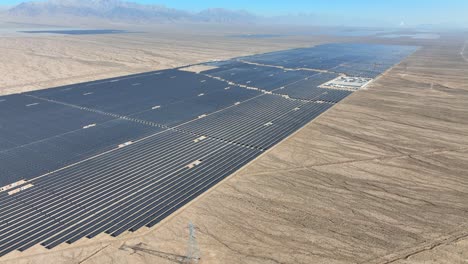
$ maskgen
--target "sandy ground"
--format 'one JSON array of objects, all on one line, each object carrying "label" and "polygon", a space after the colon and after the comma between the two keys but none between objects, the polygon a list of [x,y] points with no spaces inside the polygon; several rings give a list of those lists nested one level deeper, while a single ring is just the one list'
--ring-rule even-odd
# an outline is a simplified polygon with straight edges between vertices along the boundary
[{"label": "sandy ground", "polygon": [[[362,91],[357,92],[286,140],[156,227],[112,239],[104,234],[93,240],[84,239],[71,246],[63,245],[49,251],[37,246],[23,253],[15,252],[4,257],[3,263],[182,263],[187,251],[189,222],[195,223],[201,259],[199,263],[419,263],[468,263],[468,75],[468,65],[460,53],[464,39],[448,37],[434,42],[420,43],[423,47],[409,58]],[[32,89],[165,67],[177,66],[214,59],[322,42],[328,40],[228,40],[210,35],[203,40],[141,34],[132,36],[46,37],[0,39],[1,53],[8,51],[8,59],[0,61],[4,93]],[[213,47],[206,47],[207,39]]]},{"label": "sandy ground", "polygon": [[126,34],[104,35],[50,35],[14,34],[16,24],[3,24],[6,33],[0,39],[0,72],[2,76],[0,80],[0,95],[15,93],[64,85],[68,84],[131,74],[175,67],[209,61],[215,59],[224,59],[251,54],[311,45],[326,42],[324,38],[300,37],[289,37],[274,39],[253,39],[231,38],[222,33],[213,33],[214,29],[210,29],[201,32],[174,26],[167,28],[127,28],[136,33]]}]

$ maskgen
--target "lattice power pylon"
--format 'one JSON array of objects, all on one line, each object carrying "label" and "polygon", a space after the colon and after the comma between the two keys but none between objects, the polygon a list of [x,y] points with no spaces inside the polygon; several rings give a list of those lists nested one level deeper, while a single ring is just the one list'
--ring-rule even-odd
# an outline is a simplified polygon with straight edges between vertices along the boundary
[{"label": "lattice power pylon", "polygon": [[198,245],[196,238],[196,233],[195,226],[191,221],[189,224],[189,238],[187,248],[187,252],[186,257],[184,261],[184,263],[196,264],[199,262],[200,258],[200,253]]}]

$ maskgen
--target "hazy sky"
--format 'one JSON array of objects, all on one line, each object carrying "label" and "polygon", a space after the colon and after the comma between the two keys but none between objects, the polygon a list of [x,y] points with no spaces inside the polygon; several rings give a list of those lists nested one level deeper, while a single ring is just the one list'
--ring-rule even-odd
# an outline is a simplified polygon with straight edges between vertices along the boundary
[{"label": "hazy sky", "polygon": [[[233,9],[243,9],[251,11],[258,14],[267,16],[301,12],[339,16],[354,17],[364,19],[377,20],[393,24],[398,24],[403,21],[406,24],[456,24],[460,26],[468,26],[468,0],[231,0],[227,1],[219,0],[130,0],[130,1],[149,4],[161,4],[170,7],[193,11],[197,11],[208,8],[219,7]],[[7,5],[13,5],[23,1],[17,0],[0,0],[0,3]]]}]

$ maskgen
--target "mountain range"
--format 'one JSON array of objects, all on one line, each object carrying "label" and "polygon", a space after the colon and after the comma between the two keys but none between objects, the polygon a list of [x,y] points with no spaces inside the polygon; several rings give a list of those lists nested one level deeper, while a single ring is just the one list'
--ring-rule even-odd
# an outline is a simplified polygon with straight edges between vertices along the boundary
[{"label": "mountain range", "polygon": [[240,10],[236,11],[218,8],[209,9],[198,12],[191,12],[170,8],[160,5],[147,5],[117,0],[50,0],[46,1],[36,1],[24,2],[7,10],[6,13],[9,16],[22,17],[68,17],[93,18],[104,19],[114,21],[139,22],[188,22],[227,23],[246,24],[255,22],[259,17],[249,12]]},{"label": "mountain range", "polygon": [[5,10],[0,3],[0,15],[29,21],[33,20],[45,22],[49,20],[72,23],[77,21],[100,20],[129,23],[208,23],[231,24],[299,25],[344,26],[396,26],[401,22],[395,23],[382,20],[362,17],[358,14],[340,15],[313,13],[313,10],[306,10],[302,13],[277,15],[268,17],[257,15],[244,10],[231,10],[220,8],[213,8],[195,12],[171,8],[162,5],[148,4],[140,4],[124,0],[45,0],[43,1],[26,1]]}]

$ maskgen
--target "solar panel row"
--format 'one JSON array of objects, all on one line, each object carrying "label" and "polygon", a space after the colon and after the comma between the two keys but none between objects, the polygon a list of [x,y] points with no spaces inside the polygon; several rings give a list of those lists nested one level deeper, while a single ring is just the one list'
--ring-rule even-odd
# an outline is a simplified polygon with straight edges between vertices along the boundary
[{"label": "solar panel row", "polygon": [[278,96],[266,94],[252,99],[201,119],[192,121],[177,128],[183,131],[189,131],[215,138],[220,138],[258,149],[267,149],[272,146],[272,142],[276,142],[276,138],[283,138],[281,130],[288,129],[287,122],[292,125],[302,126],[304,123],[294,118],[301,114],[306,114],[305,119],[309,121],[318,114],[330,107],[330,104],[309,103],[305,103],[301,101],[288,99]]},{"label": "solar panel row", "polygon": [[[299,69],[286,71],[277,67],[255,65],[234,60],[224,62],[218,62],[219,68],[198,74],[180,71],[176,69],[133,75],[67,86],[0,98],[0,187],[17,182],[17,186],[8,186],[0,191],[0,256],[15,250],[25,250],[39,243],[49,249],[66,242],[71,243],[85,237],[91,238],[103,232],[115,236],[127,231],[135,231],[144,226],[153,226],[178,209],[328,109],[352,92],[320,88],[321,84],[335,78],[338,74]],[[384,71],[413,48],[343,44],[320,46],[308,49],[299,49],[241,58],[252,62],[300,69],[308,65],[313,69],[329,68],[342,69],[348,65],[353,65],[352,70],[367,76]],[[378,52],[386,52],[381,60],[383,66],[368,68],[372,62],[379,59]]]},{"label": "solar panel row", "polygon": [[188,72],[170,69],[172,70],[165,70],[137,78],[125,79],[127,78],[114,79],[100,83],[85,84],[77,86],[37,91],[29,94],[39,97],[66,103],[82,107],[94,109],[119,115],[127,116],[151,109],[155,106],[164,106],[172,104],[196,97],[201,94],[207,94],[212,92],[221,91],[226,87],[226,83],[221,81],[209,78],[205,76]]},{"label": "solar panel row", "polygon": [[[318,73],[317,72],[304,70],[285,70],[274,67],[270,67],[241,63],[234,61],[230,64],[226,65],[222,68],[220,68],[203,72],[205,74],[216,77],[242,85],[263,89],[269,91],[276,89],[303,79]],[[227,66],[231,64],[231,68]]]},{"label": "solar panel row", "polygon": [[119,144],[130,141],[134,141],[162,130],[161,128],[141,124],[121,119],[114,119],[86,129],[82,129],[59,135],[18,147],[0,152],[0,175],[2,175],[0,182],[0,186],[15,182],[22,179],[29,179],[61,168],[68,165],[109,150],[117,148]]},{"label": "solar panel row", "polygon": [[0,111],[1,115],[0,122],[0,130],[1,138],[6,141],[12,143],[13,146],[0,149],[0,151],[8,149],[14,146],[20,146],[72,131],[80,129],[88,124],[106,122],[113,118],[90,112],[85,112],[72,108],[61,105],[40,100],[30,97],[22,95],[12,95],[6,97],[0,105]]},{"label": "solar panel row", "polygon": [[307,68],[321,70],[325,70],[355,76],[374,78],[384,71],[415,51],[418,47],[410,46],[386,45],[362,44],[353,44],[327,44],[308,48],[304,48],[282,51],[250,56],[240,58],[244,61],[263,64],[279,66],[296,69],[299,68]]},{"label": "solar panel row", "polygon": [[[141,120],[145,120],[169,126],[176,126],[205,114],[212,113],[248,99],[261,95],[262,93],[252,90],[243,89],[236,86],[229,87],[225,85],[223,90],[205,94],[199,94],[199,96],[182,101],[169,105],[163,106],[138,113],[129,116]],[[190,108],[190,112],[186,110]]]},{"label": "solar panel row", "polygon": [[329,81],[334,79],[340,75],[333,73],[320,73],[303,80],[291,84],[283,88],[276,91],[276,92],[281,94],[285,94],[292,98],[296,98],[300,99],[321,101],[332,102],[336,103],[340,101],[352,93],[351,91],[340,90],[320,88],[319,86]]},{"label": "solar panel row", "polygon": [[[7,241],[0,249],[8,251],[21,245],[20,250],[42,241],[45,246],[51,248],[63,242],[83,237],[99,230],[105,231],[122,230],[122,224],[128,225],[130,220],[140,219],[135,225],[143,221],[143,225],[153,221],[155,217],[145,220],[144,214],[163,212],[170,209],[172,204],[166,202],[178,195],[187,195],[180,190],[200,188],[200,186],[186,183],[206,180],[207,174],[191,173],[192,170],[198,172],[201,168],[219,171],[226,170],[225,165],[216,161],[228,156],[233,160],[245,158],[249,159],[257,155],[257,151],[209,139],[194,143],[194,137],[172,131],[166,131],[143,142],[137,143],[107,155],[94,159],[34,181],[34,187],[14,195],[15,201],[9,203],[3,210],[0,241]],[[202,166],[191,168],[186,166],[195,160],[207,161]],[[223,175],[214,175],[219,178]]]}]

